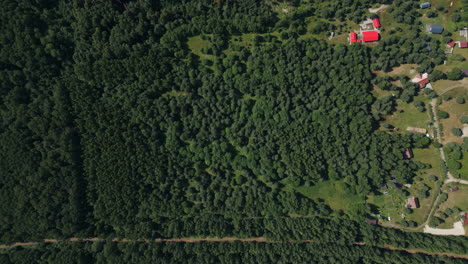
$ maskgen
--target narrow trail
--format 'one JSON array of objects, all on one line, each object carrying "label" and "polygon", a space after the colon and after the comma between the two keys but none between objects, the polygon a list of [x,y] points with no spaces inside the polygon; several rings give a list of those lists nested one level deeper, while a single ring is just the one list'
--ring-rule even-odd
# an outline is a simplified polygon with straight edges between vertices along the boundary
[{"label": "narrow trail", "polygon": [[[267,241],[264,237],[244,238],[227,237],[223,238],[180,238],[158,239],[147,239],[137,240],[121,239],[115,238],[110,241],[120,243],[160,243],[164,242],[179,243],[191,243],[208,242],[223,243],[236,241],[245,242],[268,243],[317,243],[312,240],[288,241]],[[0,249],[4,249],[22,246],[30,246],[42,243],[49,243],[70,242],[74,243],[99,241],[103,242],[109,240],[102,238],[78,238],[74,237],[66,240],[52,239],[43,239],[42,241],[30,242],[20,242],[7,245],[0,245]],[[421,254],[456,258],[461,259],[468,259],[468,254],[438,253],[417,249],[410,249],[398,248],[387,245],[382,246],[372,246],[375,247],[395,251],[402,251],[413,254]],[[365,242],[355,242],[354,245],[361,246],[365,246]]]}]

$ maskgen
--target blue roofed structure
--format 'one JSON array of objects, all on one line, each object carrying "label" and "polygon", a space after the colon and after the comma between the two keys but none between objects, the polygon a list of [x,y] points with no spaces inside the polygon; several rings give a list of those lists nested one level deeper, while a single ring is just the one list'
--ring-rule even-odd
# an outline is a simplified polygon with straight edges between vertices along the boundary
[{"label": "blue roofed structure", "polygon": [[425,2],[421,4],[420,3],[420,8],[423,9],[425,9],[431,7],[431,4],[429,2]]},{"label": "blue roofed structure", "polygon": [[426,31],[429,33],[437,34],[441,34],[444,30],[445,29],[441,26],[436,24],[431,24],[433,25],[426,25]]}]

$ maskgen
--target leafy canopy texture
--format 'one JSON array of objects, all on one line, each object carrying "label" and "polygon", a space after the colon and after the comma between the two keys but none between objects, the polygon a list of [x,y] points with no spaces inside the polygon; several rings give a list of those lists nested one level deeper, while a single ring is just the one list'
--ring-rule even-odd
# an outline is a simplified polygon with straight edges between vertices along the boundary
[{"label": "leafy canopy texture", "polygon": [[[302,40],[292,33],[286,40],[267,34],[255,37],[253,43],[237,42],[235,50],[229,49],[234,39],[248,40],[250,34],[269,32],[277,21],[271,7],[260,1],[11,1],[1,6],[0,61],[1,86],[0,93],[0,237],[2,241],[75,236],[119,236],[127,238],[240,235],[233,231],[240,220],[258,217],[282,217],[292,215],[339,217],[323,200],[311,199],[296,191],[299,187],[312,186],[327,180],[340,181],[350,193],[363,197],[389,180],[408,182],[421,164],[402,158],[402,151],[419,140],[418,136],[393,135],[376,131],[377,124],[370,111],[375,99],[371,95],[370,50],[363,46],[331,45],[319,40]],[[212,47],[211,54],[201,54],[187,45],[190,38],[202,34]],[[367,206],[357,208],[359,222],[368,213]],[[390,107],[379,101],[385,111]]]}]

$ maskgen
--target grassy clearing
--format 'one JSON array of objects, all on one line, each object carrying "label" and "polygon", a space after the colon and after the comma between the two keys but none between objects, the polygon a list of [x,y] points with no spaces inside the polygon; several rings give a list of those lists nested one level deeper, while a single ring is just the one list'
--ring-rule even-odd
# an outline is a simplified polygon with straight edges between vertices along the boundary
[{"label": "grassy clearing", "polygon": [[457,96],[467,94],[468,90],[468,87],[458,87],[444,94],[450,95],[454,98],[449,101],[445,101],[437,108],[441,110],[449,113],[449,118],[445,119],[439,119],[439,121],[443,126],[444,131],[442,139],[443,144],[451,142],[462,143],[464,138],[457,136],[453,135],[451,131],[454,127],[460,128],[464,127],[460,120],[462,116],[468,114],[468,104],[458,104],[455,99]]},{"label": "grassy clearing", "polygon": [[[450,30],[448,31],[453,32],[457,26],[455,22],[452,21],[451,17],[456,9],[460,6],[460,0],[454,0],[452,6],[449,4],[453,1],[442,0],[431,0],[431,8],[422,10],[423,17],[421,17],[421,21],[426,24],[438,24],[444,26],[445,30]],[[438,13],[438,16],[433,18],[428,18],[426,15],[429,10],[431,10]],[[447,9],[447,13],[441,11],[437,11],[437,10],[440,7]]]},{"label": "grassy clearing", "polygon": [[389,75],[393,76],[402,75],[408,76],[409,78],[413,78],[417,73],[416,68],[419,66],[416,64],[403,64],[403,65],[396,67],[393,68],[391,72],[386,73],[382,71],[377,71],[373,72],[376,73],[378,75]]},{"label": "grassy clearing", "polygon": [[407,220],[415,221],[420,224],[424,221],[429,213],[436,195],[438,187],[436,182],[428,180],[429,176],[433,175],[437,176],[439,180],[444,180],[444,173],[442,169],[438,149],[431,146],[429,148],[421,149],[413,149],[415,160],[421,162],[430,164],[431,168],[419,171],[420,175],[415,178],[415,182],[409,190],[412,196],[418,197],[418,193],[417,192],[423,184],[428,185],[430,189],[429,191],[430,195],[426,198],[419,198],[420,208],[414,209],[412,214],[407,215]]},{"label": "grassy clearing", "polygon": [[461,88],[465,88],[468,87],[468,79],[464,77],[464,79],[456,81],[446,80],[441,80],[434,82],[432,82],[433,89],[440,95],[444,94],[449,91],[453,89]]},{"label": "grassy clearing", "polygon": [[355,194],[351,192],[343,180],[337,181],[328,180],[326,181],[320,182],[313,186],[307,187],[303,186],[296,188],[297,191],[303,194],[303,195],[312,199],[316,199],[318,198],[322,199],[334,210],[338,210],[349,211],[354,209],[356,205],[364,203],[364,197]]},{"label": "grassy clearing", "polygon": [[379,98],[381,97],[388,96],[392,95],[392,91],[386,91],[379,88],[375,85],[373,87],[372,94],[375,98]]},{"label": "grassy clearing", "polygon": [[[454,68],[468,68],[468,50],[467,48],[463,49],[458,48],[457,44],[453,51],[453,54],[447,56],[446,64],[439,65],[434,68],[437,70],[439,70],[446,73],[450,71]],[[465,59],[465,61],[458,61],[453,59],[456,54],[462,55]],[[457,40],[458,39],[454,36],[458,36],[458,32],[454,34],[453,39]]]},{"label": "grassy clearing", "polygon": [[[461,174],[461,178],[465,180],[468,180],[468,153],[466,152],[464,152],[464,155],[461,161],[460,159],[459,162],[461,162],[462,166],[463,167],[459,170],[457,171]],[[468,195],[467,196],[468,198]]]},{"label": "grassy clearing", "polygon": [[187,44],[190,50],[195,54],[203,58],[209,58],[207,59],[213,58],[216,56],[205,54],[203,54],[201,50],[206,47],[211,47],[211,45],[210,41],[201,39],[201,36],[196,36],[189,38]]},{"label": "grassy clearing", "polygon": [[[396,100],[397,102],[397,111],[390,115],[385,117],[384,123],[388,123],[394,126],[399,128],[401,133],[406,133],[407,127],[412,127],[427,128],[427,123],[431,121],[427,111],[425,112],[421,112],[411,103],[406,103],[400,100]],[[401,114],[398,110],[402,110]]]},{"label": "grassy clearing", "polygon": [[[443,211],[448,208],[452,208],[457,207],[459,208],[464,212],[468,211],[468,199],[465,198],[468,197],[468,186],[459,184],[452,184],[449,186],[455,186],[459,188],[459,191],[451,192],[448,186],[445,191],[448,195],[447,201],[441,204],[435,215],[439,217],[439,211]],[[451,228],[455,222],[459,221],[459,217],[458,214],[453,214],[444,220],[446,221],[438,227],[443,228]]]}]

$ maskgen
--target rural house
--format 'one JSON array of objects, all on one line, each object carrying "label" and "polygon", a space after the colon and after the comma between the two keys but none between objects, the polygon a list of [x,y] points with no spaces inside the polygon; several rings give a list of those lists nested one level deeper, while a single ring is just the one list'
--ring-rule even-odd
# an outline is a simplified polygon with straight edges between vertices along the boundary
[{"label": "rural house", "polygon": [[468,41],[460,41],[459,44],[459,48],[467,48],[468,46]]},{"label": "rural house", "polygon": [[379,39],[379,33],[375,31],[364,31],[366,32],[362,32],[363,41],[365,42],[369,42],[378,41]]},{"label": "rural house", "polygon": [[421,3],[420,6],[421,9],[425,9],[431,7],[431,4],[428,2],[423,2],[425,3]]},{"label": "rural house", "polygon": [[443,32],[444,28],[442,26],[435,24],[431,24],[433,25],[426,25],[426,32],[434,34],[441,34]]},{"label": "rural house", "polygon": [[428,77],[428,73],[422,73],[424,74],[419,74],[414,77],[411,81],[411,82],[416,83],[418,84],[420,88],[424,88],[429,81]]},{"label": "rural house", "polygon": [[464,219],[464,220],[463,224],[466,225],[468,225],[468,212],[466,212],[462,215]]},{"label": "rural house", "polygon": [[378,18],[375,18],[371,21],[373,21],[374,28],[376,29],[380,29],[381,27],[381,26],[380,22]]},{"label": "rural house", "polygon": [[413,208],[411,209],[418,208],[419,208],[419,203],[418,198],[417,198],[413,196],[414,197],[409,197],[407,201],[407,206],[405,207],[409,208]]}]

